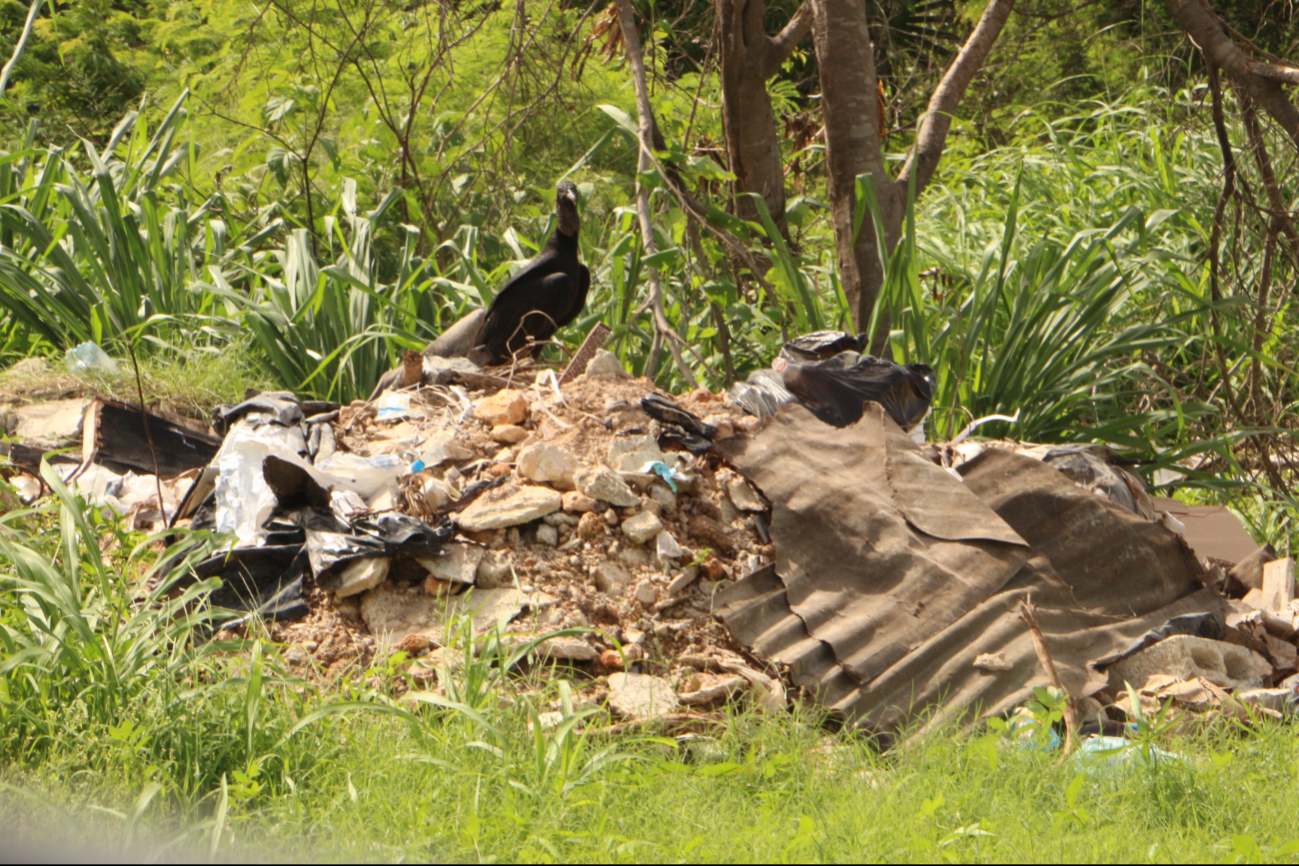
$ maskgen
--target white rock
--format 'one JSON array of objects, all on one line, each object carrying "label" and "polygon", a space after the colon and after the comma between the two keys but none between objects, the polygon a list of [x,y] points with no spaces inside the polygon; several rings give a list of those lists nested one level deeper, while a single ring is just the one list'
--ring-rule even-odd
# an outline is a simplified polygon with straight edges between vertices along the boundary
[{"label": "white rock", "polygon": [[559,492],[545,487],[505,485],[482,495],[456,517],[456,522],[464,531],[473,532],[515,526],[527,523],[559,510],[562,504],[562,498]]},{"label": "white rock", "polygon": [[652,607],[658,600],[658,591],[654,585],[647,580],[637,585],[634,595],[636,600],[646,607]]},{"label": "white rock", "polygon": [[736,473],[726,480],[726,488],[727,494],[734,506],[742,511],[755,512],[761,512],[767,510],[767,505],[747,481]]},{"label": "white rock", "polygon": [[538,543],[544,544],[552,547],[557,545],[559,537],[557,529],[552,525],[543,524],[537,527],[536,536]]},{"label": "white rock", "polygon": [[518,425],[527,416],[527,404],[525,392],[512,389],[505,389],[474,404],[474,415],[494,427],[509,425]]},{"label": "white rock", "polygon": [[691,566],[684,569],[670,584],[667,591],[670,596],[674,596],[679,594],[689,587],[689,585],[695,581],[698,576],[699,570],[697,566]]},{"label": "white rock", "polygon": [[676,710],[680,704],[668,680],[657,677],[634,673],[615,673],[608,676],[609,690],[609,705],[614,711],[627,718],[642,718],[666,715]]},{"label": "white rock", "polygon": [[630,378],[630,374],[623,368],[614,354],[606,350],[601,349],[596,351],[595,355],[587,365],[584,375],[591,378]]},{"label": "white rock", "polygon": [[619,472],[644,473],[647,465],[654,462],[663,462],[666,458],[654,438],[648,435],[615,437],[609,443],[606,459],[608,465]]},{"label": "white rock", "polygon": [[583,661],[590,661],[595,659],[598,654],[594,648],[580,639],[573,637],[562,636],[548,639],[537,646],[536,652],[543,658],[560,660]]},{"label": "white rock", "polygon": [[511,424],[495,426],[490,432],[489,435],[494,441],[510,445],[519,443],[529,435],[527,430],[521,427]]},{"label": "white rock", "polygon": [[580,492],[594,499],[603,501],[618,507],[631,507],[640,505],[640,499],[616,473],[606,468],[597,468],[576,472],[575,482]]},{"label": "white rock", "polygon": [[358,560],[347,566],[340,576],[340,583],[335,592],[336,597],[340,598],[358,594],[379,585],[386,579],[389,569],[389,560],[385,558],[367,558]]},{"label": "white rock", "polygon": [[430,596],[425,594],[410,595],[374,589],[362,596],[361,614],[372,635],[380,641],[395,641],[411,633],[421,634],[439,643],[446,639],[447,624],[462,616],[471,616],[475,634],[481,634],[491,629],[500,621],[508,622],[528,607],[540,609],[555,603],[557,598],[540,592],[528,594],[512,588],[489,590],[476,589],[451,598]]},{"label": "white rock", "polygon": [[1013,669],[1013,664],[1006,659],[1004,652],[999,652],[995,653],[984,653],[977,656],[973,662],[973,666],[978,669],[990,672],[1005,672]]},{"label": "white rock", "polygon": [[574,485],[574,474],[578,467],[577,459],[568,451],[556,445],[545,442],[537,442],[522,449],[517,456],[517,471],[520,476],[536,482],[551,484],[560,489],[571,489]]},{"label": "white rock", "polygon": [[445,545],[441,548],[442,556],[422,558],[419,561],[433,576],[441,580],[455,583],[472,584],[485,552],[483,547],[477,544],[456,542]]},{"label": "white rock", "polygon": [[646,510],[641,512],[635,516],[624,521],[621,528],[624,534],[636,544],[643,544],[647,541],[658,536],[663,529],[663,525],[659,518],[650,511]]}]

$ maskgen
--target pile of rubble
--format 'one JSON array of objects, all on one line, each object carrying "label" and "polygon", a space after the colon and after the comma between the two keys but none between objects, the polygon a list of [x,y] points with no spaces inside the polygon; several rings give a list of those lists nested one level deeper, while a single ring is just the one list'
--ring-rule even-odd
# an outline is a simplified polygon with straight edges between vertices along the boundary
[{"label": "pile of rubble", "polygon": [[[8,445],[10,481],[29,500],[44,491],[38,465],[45,449],[80,441],[82,453],[51,464],[88,499],[128,515],[138,529],[189,527],[226,532],[228,547],[194,567],[195,577],[223,580],[214,602],[237,612],[223,626],[229,634],[265,621],[297,672],[312,679],[346,677],[403,651],[402,681],[438,689],[437,676],[463,662],[464,630],[518,644],[562,632],[536,644],[534,660],[570,665],[589,701],[601,701],[623,719],[690,718],[741,696],[774,710],[799,691],[855,725],[888,736],[916,722],[1006,714],[1049,681],[1016,608],[1031,599],[1063,684],[1099,732],[1133,709],[1172,702],[1181,712],[1288,714],[1295,705],[1299,627],[1292,562],[1254,544],[1226,510],[1156,499],[1103,447],[924,441],[918,427],[932,389],[932,371],[917,367],[899,375],[841,335],[818,335],[725,397],[702,389],[670,399],[603,352],[563,376],[542,368],[484,371],[461,359],[427,359],[422,383],[342,407],[269,392],[217,410],[211,426],[107,400],[29,411],[9,425],[29,440]],[[858,414],[863,391],[889,385]]]}]

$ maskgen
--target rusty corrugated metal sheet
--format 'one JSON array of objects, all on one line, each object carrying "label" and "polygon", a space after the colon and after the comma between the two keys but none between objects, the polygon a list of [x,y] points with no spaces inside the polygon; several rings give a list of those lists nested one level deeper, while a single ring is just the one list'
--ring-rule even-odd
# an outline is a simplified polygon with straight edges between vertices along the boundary
[{"label": "rusty corrugated metal sheet", "polygon": [[[1045,682],[1026,629],[1014,611],[1031,594],[1065,686],[1075,695],[1093,693],[1106,682],[1088,663],[1116,652],[1173,616],[1221,609],[1217,595],[1201,587],[1201,566],[1178,536],[1074,485],[1049,465],[1006,451],[989,451],[962,467],[963,481],[931,462],[871,403],[859,424],[841,429],[827,427],[798,405],[786,406],[757,436],[726,440],[721,449],[773,503],[771,531],[778,557],[774,566],[740,581],[721,596],[723,618],[739,640],[789,667],[792,679],[854,723],[888,733],[925,716],[928,725],[957,716],[972,718],[1005,710]],[[978,654],[1000,652],[1010,669],[988,672],[972,666]]]}]

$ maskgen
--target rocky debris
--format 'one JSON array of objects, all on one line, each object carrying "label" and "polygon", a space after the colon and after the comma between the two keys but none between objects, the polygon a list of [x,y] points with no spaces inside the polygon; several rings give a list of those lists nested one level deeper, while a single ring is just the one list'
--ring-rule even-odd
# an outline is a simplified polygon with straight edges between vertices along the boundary
[{"label": "rocky debris", "polygon": [[511,445],[520,443],[529,436],[529,432],[525,428],[517,426],[513,424],[504,424],[493,427],[489,434],[490,438],[494,441],[504,444]]},{"label": "rocky debris", "polygon": [[704,542],[705,546],[725,554],[731,553],[736,549],[733,540],[733,528],[707,515],[700,514],[690,520],[688,527],[690,535]]},{"label": "rocky debris", "polygon": [[728,471],[724,474],[719,473],[719,480],[723,481],[728,496],[733,505],[741,511],[750,512],[762,512],[767,510],[768,506],[745,479],[737,473]]},{"label": "rocky debris", "polygon": [[577,534],[581,540],[590,541],[606,531],[606,522],[602,516],[594,512],[589,512],[582,515],[578,523]]},{"label": "rocky debris", "polygon": [[473,591],[448,600],[433,598],[421,592],[379,589],[368,593],[362,598],[361,614],[370,632],[381,640],[390,643],[396,637],[419,633],[440,647],[448,639],[450,627],[458,617],[469,616],[476,634],[485,634],[498,624],[507,624],[527,608],[540,608],[556,603],[553,596],[537,592],[528,593],[512,588]]},{"label": "rocky debris", "polygon": [[995,653],[984,653],[977,656],[973,662],[973,666],[981,670],[995,673],[1008,671],[1013,669],[1013,665],[1007,660],[1003,652]]},{"label": "rocky debris", "polygon": [[441,547],[440,556],[423,558],[419,560],[432,576],[443,581],[464,584],[473,584],[484,556],[485,551],[482,545],[465,542],[456,542]]},{"label": "rocky debris", "polygon": [[583,375],[591,379],[607,378],[618,379],[627,379],[629,375],[618,360],[616,356],[606,350],[601,349],[596,351],[595,355],[588,364]]},{"label": "rocky debris", "polygon": [[663,524],[655,514],[647,510],[640,513],[628,519],[622,523],[621,528],[625,536],[636,544],[643,544],[651,539],[656,538],[663,530]]},{"label": "rocky debris", "polygon": [[509,485],[508,484],[484,494],[458,515],[456,521],[462,530],[472,532],[516,526],[536,520],[561,508],[562,498],[559,492],[546,487]]},{"label": "rocky debris", "polygon": [[1203,679],[1222,689],[1257,687],[1272,673],[1272,666],[1259,654],[1243,646],[1189,635],[1175,635],[1117,662],[1108,669],[1111,690],[1117,693],[1126,689],[1125,683],[1144,685],[1152,675],[1168,675],[1178,680]]},{"label": "rocky debris", "polygon": [[640,505],[640,497],[634,493],[621,477],[607,468],[592,468],[576,473],[575,480],[578,491],[595,500],[599,500],[618,507],[635,507]]},{"label": "rocky debris", "polygon": [[700,672],[694,672],[682,677],[679,687],[679,698],[681,703],[688,706],[705,707],[712,707],[744,691],[748,686],[748,682],[744,677],[732,674],[723,675]]},{"label": "rocky debris", "polygon": [[389,560],[385,558],[368,558],[355,561],[342,572],[339,585],[335,591],[335,595],[340,598],[358,594],[379,585],[386,579],[389,569]]},{"label": "rocky debris", "polygon": [[477,586],[488,589],[494,589],[508,587],[513,584],[513,558],[510,552],[503,550],[486,551],[481,559],[477,568],[475,582]]},{"label": "rocky debris", "polygon": [[518,425],[527,417],[528,407],[525,393],[519,390],[505,389],[479,400],[473,406],[474,416],[494,428],[509,425]]},{"label": "rocky debris", "polygon": [[539,483],[548,483],[560,489],[571,489],[574,485],[574,473],[577,468],[576,458],[564,449],[546,442],[537,442],[522,449],[517,456],[517,471],[520,477]]},{"label": "rocky debris", "polygon": [[64,399],[22,406],[13,411],[12,434],[39,447],[60,447],[80,441],[84,415],[91,401],[84,399]]},{"label": "rocky debris", "polygon": [[579,491],[574,490],[564,493],[562,497],[562,507],[564,511],[580,513],[596,510],[599,506],[599,501]]},{"label": "rocky debris", "polygon": [[596,589],[610,596],[617,597],[623,596],[632,579],[626,568],[612,561],[606,561],[596,566],[593,577]]},{"label": "rocky debris", "polygon": [[630,672],[609,674],[609,705],[612,710],[627,719],[649,718],[666,715],[677,710],[680,704],[670,682],[660,677]]}]

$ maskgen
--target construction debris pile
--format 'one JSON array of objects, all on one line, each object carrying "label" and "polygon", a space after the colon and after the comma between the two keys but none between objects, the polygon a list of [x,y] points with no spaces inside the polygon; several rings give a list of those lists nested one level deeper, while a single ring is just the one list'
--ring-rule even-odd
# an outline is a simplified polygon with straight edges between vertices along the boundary
[{"label": "construction debris pile", "polygon": [[535,660],[572,665],[588,701],[604,702],[622,719],[683,718],[744,698],[775,711],[800,695],[886,740],[907,728],[1009,713],[1050,681],[1017,609],[1031,600],[1062,685],[1098,732],[1124,720],[1135,699],[1146,709],[1169,703],[1190,716],[1290,714],[1296,703],[1299,631],[1292,562],[1254,544],[1226,510],[1152,498],[1107,448],[1092,446],[1028,447],[1009,442],[926,444],[918,426],[932,393],[932,371],[878,363],[844,335],[820,334],[794,340],[774,367],[723,396],[702,389],[673,398],[628,375],[609,352],[597,352],[579,376],[539,368],[484,372],[463,359],[428,359],[421,383],[341,407],[270,392],[218,410],[210,427],[102,399],[56,410],[12,407],[9,479],[29,499],[42,491],[38,468],[42,450],[80,439],[81,457],[50,463],[89,500],[125,513],[139,529],[186,525],[227,533],[228,547],[195,567],[195,578],[221,577],[214,602],[237,612],[223,627],[232,632],[264,619],[303,676],[335,678],[404,651],[403,677],[427,689],[458,662],[464,628],[516,644],[564,631],[536,645]]}]

